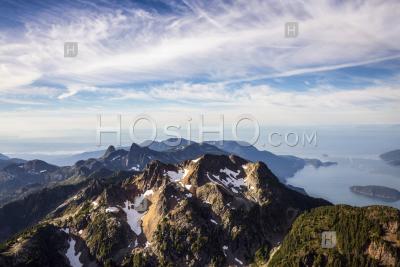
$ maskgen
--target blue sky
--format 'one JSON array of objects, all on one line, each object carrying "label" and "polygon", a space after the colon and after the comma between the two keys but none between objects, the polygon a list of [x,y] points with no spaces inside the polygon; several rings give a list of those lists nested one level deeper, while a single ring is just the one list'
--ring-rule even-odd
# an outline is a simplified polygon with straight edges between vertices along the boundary
[{"label": "blue sky", "polygon": [[[174,123],[174,119],[185,120],[184,115],[195,116],[207,112],[233,117],[243,113],[253,114],[263,124],[285,125],[362,124],[400,124],[400,16],[400,1],[395,1],[134,1],[21,1],[9,0],[0,3],[0,124],[8,126],[0,130],[0,138],[17,137],[57,137],[75,130],[92,130],[96,124],[96,114],[132,116],[139,113],[148,113],[163,122]],[[284,24],[289,21],[297,21],[300,29],[298,38],[284,38]],[[76,58],[63,58],[64,42],[77,41],[80,49]]]}]

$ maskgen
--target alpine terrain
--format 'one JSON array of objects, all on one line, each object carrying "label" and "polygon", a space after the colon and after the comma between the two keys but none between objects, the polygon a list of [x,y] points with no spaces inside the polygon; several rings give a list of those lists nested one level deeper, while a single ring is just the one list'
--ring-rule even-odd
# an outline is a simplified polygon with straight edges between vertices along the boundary
[{"label": "alpine terrain", "polygon": [[[0,207],[0,266],[198,266],[349,266],[399,266],[399,210],[383,207],[359,208],[336,206],[322,199],[313,198],[289,188],[280,182],[264,162],[251,162],[235,155],[230,155],[209,144],[193,144],[174,150],[158,151],[133,144],[129,151],[110,146],[100,158],[79,161],[70,167],[59,167],[40,161],[31,161],[9,165],[2,172],[19,175],[17,181],[23,179],[53,181],[44,187],[7,203]],[[324,230],[337,231],[338,245],[335,249],[320,248],[321,234]]]}]

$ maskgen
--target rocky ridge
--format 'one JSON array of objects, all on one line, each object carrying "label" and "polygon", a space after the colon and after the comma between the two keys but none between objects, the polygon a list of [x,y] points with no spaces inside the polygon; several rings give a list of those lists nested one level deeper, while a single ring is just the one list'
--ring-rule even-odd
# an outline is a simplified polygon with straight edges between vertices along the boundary
[{"label": "rocky ridge", "polygon": [[[1,250],[0,263],[10,266],[24,265],[27,259],[46,267],[49,262],[57,261],[62,266],[72,260],[66,256],[72,240],[76,254],[79,253],[79,262],[85,265],[95,266],[110,265],[129,266],[141,262],[151,266],[175,264],[180,266],[229,265],[246,265],[254,261],[254,256],[260,249],[267,253],[282,240],[297,216],[306,210],[330,203],[320,199],[311,198],[289,189],[280,182],[264,163],[251,163],[236,156],[216,155],[205,155],[196,159],[174,164],[151,161],[142,172],[125,177],[116,174],[106,179],[93,179],[51,212],[34,227],[8,241]],[[34,240],[43,239],[42,232],[55,231],[60,237],[54,246],[56,250],[49,255]],[[37,255],[30,255],[32,245],[37,251]],[[116,151],[110,151],[108,158]]]}]

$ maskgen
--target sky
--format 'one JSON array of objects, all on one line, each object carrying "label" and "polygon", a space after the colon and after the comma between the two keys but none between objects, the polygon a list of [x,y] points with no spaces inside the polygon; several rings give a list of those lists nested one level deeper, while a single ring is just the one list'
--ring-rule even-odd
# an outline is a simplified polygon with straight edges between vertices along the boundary
[{"label": "sky", "polygon": [[[228,123],[241,114],[251,114],[263,125],[353,125],[358,124],[375,125],[382,124],[395,125],[400,123],[400,1],[322,1],[266,1],[193,1],[189,0],[177,1],[77,1],[1,0],[0,5],[0,136],[1,141],[35,138],[57,138],[82,135],[96,130],[98,113],[110,119],[121,113],[125,128],[137,114],[149,114],[161,125],[182,123],[193,117],[195,122],[201,114],[224,115]],[[300,32],[296,38],[286,38],[284,32],[286,22],[298,22]],[[64,42],[78,42],[78,53],[76,57],[64,57]]]}]

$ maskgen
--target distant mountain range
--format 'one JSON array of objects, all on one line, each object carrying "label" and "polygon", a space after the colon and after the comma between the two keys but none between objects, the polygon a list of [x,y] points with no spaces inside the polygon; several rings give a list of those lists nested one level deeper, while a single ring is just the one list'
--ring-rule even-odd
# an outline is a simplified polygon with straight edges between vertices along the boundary
[{"label": "distant mountain range", "polygon": [[[227,155],[234,154],[253,162],[259,161],[263,162],[284,182],[286,178],[292,176],[306,165],[309,164],[315,167],[328,166],[336,163],[330,162],[322,162],[316,159],[303,159],[292,156],[278,156],[267,151],[260,151],[251,146],[242,146],[234,141],[224,141],[223,146],[216,142],[208,142],[200,144],[182,139],[181,145],[173,147],[166,145],[166,142],[172,142],[175,140],[171,139],[164,142],[154,142],[149,146],[133,144],[130,148],[121,148],[117,149],[111,145],[107,150],[90,152],[80,154],[71,156],[62,160],[63,162],[75,160],[71,166],[58,167],[39,160],[26,161],[18,159],[11,159],[4,157],[3,164],[0,168],[0,206],[11,201],[28,195],[47,186],[51,186],[61,182],[66,183],[81,181],[83,177],[89,176],[95,172],[101,171],[105,172],[120,171],[141,171],[151,160],[157,160],[169,164],[173,164],[187,160],[193,159],[205,154],[222,155]],[[292,187],[300,192],[305,193],[301,188]]]},{"label": "distant mountain range", "polygon": [[400,166],[400,149],[396,150],[390,151],[380,155],[380,158],[387,162],[389,164],[395,166]]},{"label": "distant mountain range", "polygon": [[[283,181],[287,178],[291,177],[298,171],[302,169],[307,165],[311,165],[317,168],[330,166],[336,164],[335,162],[323,162],[317,159],[305,159],[293,156],[283,155],[277,155],[267,151],[262,151],[243,142],[231,141],[227,140],[221,144],[220,141],[209,141],[202,143],[204,150],[206,144],[213,146],[213,148],[208,147],[209,151],[208,153],[214,154],[214,152],[217,154],[234,154],[251,161],[262,161]],[[200,145],[193,141],[189,141],[185,139],[181,139],[179,145],[172,146],[167,144],[177,143],[176,139],[172,138],[162,141],[156,141],[152,142],[148,141],[143,142],[140,146],[145,147],[158,152],[170,152],[182,150],[189,146],[190,146],[195,155],[199,154],[193,150]],[[101,158],[107,150],[100,150],[98,151],[86,152],[74,155],[66,156],[54,156],[53,159],[49,158],[46,160],[49,162],[61,166],[71,165],[80,160],[86,160],[90,158]],[[131,147],[120,147],[119,149],[129,151]],[[188,159],[193,156],[188,152]]]}]

